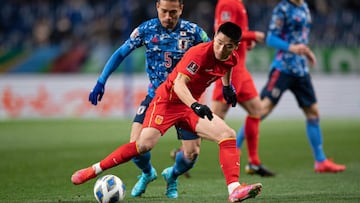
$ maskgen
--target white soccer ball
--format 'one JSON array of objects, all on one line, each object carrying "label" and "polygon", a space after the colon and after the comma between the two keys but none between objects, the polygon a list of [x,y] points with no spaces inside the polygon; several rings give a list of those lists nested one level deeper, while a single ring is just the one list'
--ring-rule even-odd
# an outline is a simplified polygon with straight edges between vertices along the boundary
[{"label": "white soccer ball", "polygon": [[96,181],[96,182],[94,186],[94,195],[98,203],[114,203],[122,201],[125,197],[125,186],[122,180],[118,177],[114,175],[106,175],[101,177]]}]

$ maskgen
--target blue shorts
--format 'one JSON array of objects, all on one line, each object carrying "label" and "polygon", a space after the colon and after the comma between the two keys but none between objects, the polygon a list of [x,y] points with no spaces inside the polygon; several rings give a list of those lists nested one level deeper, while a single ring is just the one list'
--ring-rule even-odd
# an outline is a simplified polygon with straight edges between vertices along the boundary
[{"label": "blue shorts", "polygon": [[297,102],[300,107],[308,107],[316,103],[317,101],[314,89],[311,80],[311,76],[308,74],[303,77],[298,77],[290,75],[283,73],[276,69],[273,69],[270,73],[266,86],[262,90],[261,95],[261,99],[266,97],[270,99],[275,106],[279,101],[284,92],[288,89],[295,95]]},{"label": "blue shorts", "polygon": [[[141,103],[136,112],[135,119],[134,117],[133,122],[137,122],[138,123],[143,124],[146,112],[153,98],[151,98],[148,94],[143,101]],[[191,132],[188,130],[175,126],[177,132],[177,136],[179,140],[191,140],[198,139],[199,137],[199,136],[192,132]]]}]

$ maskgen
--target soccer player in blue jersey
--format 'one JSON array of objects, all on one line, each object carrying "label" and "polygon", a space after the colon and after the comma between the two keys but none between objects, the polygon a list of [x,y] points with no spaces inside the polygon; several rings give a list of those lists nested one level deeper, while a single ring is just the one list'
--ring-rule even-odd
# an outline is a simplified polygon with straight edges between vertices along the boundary
[{"label": "soccer player in blue jersey", "polygon": [[[202,42],[206,42],[210,40],[206,33],[202,28],[195,24],[180,18],[183,8],[183,0],[156,0],[156,6],[158,17],[144,22],[134,29],[129,38],[113,54],[107,62],[92,91],[89,96],[89,100],[93,105],[97,105],[104,95],[106,82],[111,73],[116,70],[127,55],[137,48],[145,46],[146,50],[146,71],[150,81],[148,88],[148,94],[141,103],[133,122],[131,131],[130,142],[135,141],[140,134],[146,110],[155,94],[155,91],[165,80],[186,51],[191,47]],[[133,161],[142,172],[141,176],[131,191],[131,195],[135,197],[139,196],[144,193],[148,184],[157,178],[157,174],[155,169],[150,162],[150,151],[133,159]],[[192,168],[196,160],[196,156],[184,153],[180,153],[177,157],[175,166],[180,168],[174,168],[178,175]],[[166,195],[170,198],[177,198],[177,190],[168,190],[176,188],[176,182],[168,183]],[[199,137],[188,132],[184,132],[188,137],[181,137],[184,139],[198,139]],[[73,175],[72,182],[75,184],[80,184],[75,180]],[[178,133],[183,130],[177,129]],[[93,166],[94,170],[98,167]]]},{"label": "soccer player in blue jersey", "polygon": [[[271,67],[268,81],[263,89],[261,93],[262,105],[262,114],[264,119],[274,109],[281,97],[286,90],[290,90],[294,94],[299,106],[303,111],[306,117],[306,132],[314,155],[315,163],[314,170],[317,172],[341,172],[347,168],[343,165],[337,164],[326,158],[323,148],[322,135],[320,126],[319,111],[316,97],[309,71],[309,65],[314,65],[316,61],[315,55],[308,46],[311,21],[310,12],[307,3],[303,0],[283,0],[276,5],[273,11],[266,40],[267,45],[276,48],[276,54]],[[243,140],[243,134],[239,134],[237,139],[240,141]]]}]

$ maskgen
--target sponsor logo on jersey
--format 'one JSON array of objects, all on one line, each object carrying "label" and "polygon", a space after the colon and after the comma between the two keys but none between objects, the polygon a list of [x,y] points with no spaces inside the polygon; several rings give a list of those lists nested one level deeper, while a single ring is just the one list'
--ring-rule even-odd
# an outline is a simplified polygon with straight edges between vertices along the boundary
[{"label": "sponsor logo on jersey", "polygon": [[155,119],[155,124],[160,125],[162,124],[163,120],[163,116],[159,115],[157,115]]},{"label": "sponsor logo on jersey", "polygon": [[194,62],[195,61],[191,61],[189,65],[188,65],[186,69],[193,75],[196,73],[199,68],[199,65]]}]

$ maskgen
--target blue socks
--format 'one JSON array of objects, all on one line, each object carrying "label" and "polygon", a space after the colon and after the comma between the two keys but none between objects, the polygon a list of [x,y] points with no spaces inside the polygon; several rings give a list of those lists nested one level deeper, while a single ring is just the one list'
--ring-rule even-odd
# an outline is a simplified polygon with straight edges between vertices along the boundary
[{"label": "blue socks", "polygon": [[322,139],[322,135],[321,130],[319,124],[319,118],[315,118],[317,119],[307,119],[306,124],[306,130],[308,139],[311,145],[315,160],[319,162],[326,160],[326,157],[324,153],[322,143],[323,145]]},{"label": "blue socks", "polygon": [[186,158],[185,159],[184,153],[182,150],[176,153],[175,163],[173,167],[173,174],[172,174],[175,178],[186,172],[191,169],[194,165],[197,159],[197,157],[194,158],[194,160],[190,160]]},{"label": "blue socks", "polygon": [[244,124],[239,130],[237,134],[236,141],[236,147],[240,149],[241,149],[241,147],[245,137],[245,135]]},{"label": "blue socks", "polygon": [[146,152],[146,153],[133,158],[132,160],[138,168],[142,170],[143,173],[150,173],[152,167],[150,162],[151,156],[150,152]]}]

